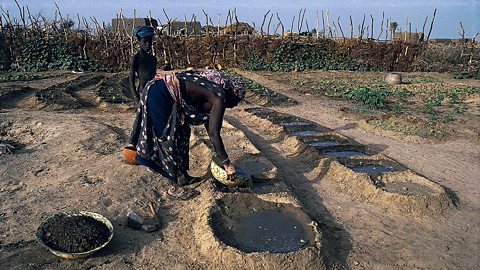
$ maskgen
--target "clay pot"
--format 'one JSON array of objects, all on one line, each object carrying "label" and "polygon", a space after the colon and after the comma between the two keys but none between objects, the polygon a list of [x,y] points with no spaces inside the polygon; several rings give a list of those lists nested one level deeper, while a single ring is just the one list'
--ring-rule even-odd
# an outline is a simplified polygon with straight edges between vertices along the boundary
[{"label": "clay pot", "polygon": [[402,82],[402,75],[399,73],[388,73],[386,77],[386,82],[389,84],[401,84]]},{"label": "clay pot", "polygon": [[138,165],[137,160],[136,162],[135,158],[137,154],[137,153],[136,149],[132,146],[128,146],[124,148],[123,153],[125,160],[131,165]]}]

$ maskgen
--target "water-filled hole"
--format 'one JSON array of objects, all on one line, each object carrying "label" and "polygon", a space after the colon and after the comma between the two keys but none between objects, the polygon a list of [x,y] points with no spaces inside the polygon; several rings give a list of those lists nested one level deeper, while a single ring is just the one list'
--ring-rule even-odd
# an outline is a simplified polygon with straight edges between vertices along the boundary
[{"label": "water-filled hole", "polygon": [[378,182],[378,186],[383,190],[387,192],[400,194],[403,195],[432,195],[434,192],[431,188],[420,184],[404,181],[406,182],[402,182],[398,181],[400,182]]},{"label": "water-filled hole", "polygon": [[321,131],[315,130],[297,130],[289,132],[293,135],[298,136],[303,136],[316,135],[321,133]]},{"label": "water-filled hole", "polygon": [[244,110],[246,111],[253,114],[263,114],[272,112],[272,110],[265,108],[260,107],[257,107],[253,108],[248,108]]},{"label": "water-filled hole", "polygon": [[312,124],[304,121],[281,121],[279,124],[282,126],[307,126]]},{"label": "water-filled hole", "polygon": [[374,174],[379,173],[390,172],[395,170],[391,167],[386,166],[382,165],[374,164],[364,164],[362,165],[354,166],[350,167],[353,171],[358,172]]},{"label": "water-filled hole", "polygon": [[284,213],[273,210],[265,210],[267,211],[258,212],[239,219],[238,224],[233,229],[234,236],[237,241],[239,249],[248,252],[273,252],[278,253],[295,251],[306,245],[306,235],[302,224],[294,218]]},{"label": "water-filled hole", "polygon": [[323,147],[336,146],[344,144],[340,141],[331,139],[326,139],[324,140],[312,141],[307,143],[307,145],[314,147],[320,148]]},{"label": "water-filled hole", "polygon": [[211,224],[217,237],[226,244],[248,253],[253,252],[262,252],[281,253],[292,252],[300,249],[313,243],[315,239],[312,227],[308,225],[311,221],[306,214],[299,209],[290,205],[286,205],[263,201],[252,195],[248,194],[236,194],[220,203],[220,210],[211,214]]},{"label": "water-filled hole", "polygon": [[370,154],[361,151],[353,150],[346,150],[342,149],[334,150],[336,149],[332,150],[327,150],[322,152],[321,154],[325,156],[334,157],[342,157],[361,156],[370,156]]},{"label": "water-filled hole", "polygon": [[373,174],[378,174],[387,172],[400,171],[405,170],[404,166],[394,161],[386,160],[382,160],[360,159],[356,158],[354,159],[342,159],[338,161],[355,172]]}]

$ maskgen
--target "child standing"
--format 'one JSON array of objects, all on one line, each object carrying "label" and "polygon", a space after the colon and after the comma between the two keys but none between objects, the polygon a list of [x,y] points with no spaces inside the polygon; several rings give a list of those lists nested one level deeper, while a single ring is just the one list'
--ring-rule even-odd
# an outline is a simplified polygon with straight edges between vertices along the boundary
[{"label": "child standing", "polygon": [[[154,28],[150,26],[138,26],[133,30],[133,34],[139,42],[139,49],[136,54],[132,57],[131,64],[129,79],[129,83],[131,91],[134,95],[136,105],[140,101],[140,97],[144,87],[145,87],[146,83],[154,78],[156,73],[157,61],[156,57],[152,53],[152,47],[154,32]],[[136,87],[135,82],[137,75],[139,80],[139,85]]]},{"label": "child standing", "polygon": [[[129,78],[129,85],[135,99],[135,107],[139,110],[138,106],[140,101],[143,90],[148,81],[152,80],[156,74],[157,59],[152,53],[152,47],[154,32],[153,26],[136,26],[132,34],[136,37],[139,42],[139,49],[136,54],[132,57]],[[136,117],[130,138],[130,144],[125,148],[131,149],[136,143],[140,134],[140,121],[138,117]],[[136,87],[135,82],[138,75],[139,85]]]}]

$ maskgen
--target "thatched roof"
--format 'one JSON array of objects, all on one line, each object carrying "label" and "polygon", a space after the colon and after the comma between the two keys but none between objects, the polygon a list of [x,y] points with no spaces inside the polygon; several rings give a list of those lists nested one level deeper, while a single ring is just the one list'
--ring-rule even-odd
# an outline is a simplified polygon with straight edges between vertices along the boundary
[{"label": "thatched roof", "polygon": [[223,31],[224,30],[226,34],[234,34],[236,30],[237,35],[238,34],[252,34],[256,33],[255,29],[247,23],[241,22],[237,22],[239,23],[234,23],[225,27],[224,27]]},{"label": "thatched roof", "polygon": [[199,21],[192,22],[178,21],[172,21],[168,24],[166,24],[162,25],[162,34],[169,35],[167,34],[174,35],[182,35],[187,34],[189,35],[195,33],[200,34],[202,27]]}]

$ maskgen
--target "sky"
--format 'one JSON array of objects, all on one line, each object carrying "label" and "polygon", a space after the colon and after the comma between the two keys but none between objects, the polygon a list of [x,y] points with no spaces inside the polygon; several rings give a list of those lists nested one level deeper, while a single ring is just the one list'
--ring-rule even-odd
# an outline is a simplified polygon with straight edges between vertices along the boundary
[{"label": "sky", "polygon": [[[259,30],[265,13],[270,10],[264,28],[265,32],[270,14],[274,14],[270,30],[272,34],[277,23],[276,12],[285,26],[286,30],[290,28],[293,16],[297,20],[300,9],[306,9],[305,16],[310,29],[315,28],[317,10],[319,13],[321,30],[321,19],[322,9],[326,16],[327,9],[330,21],[339,21],[346,35],[350,35],[349,18],[351,14],[354,26],[361,24],[364,14],[366,15],[365,25],[371,25],[371,14],[374,19],[374,37],[378,36],[383,11],[386,19],[397,22],[403,31],[405,29],[407,16],[413,33],[416,29],[420,31],[428,15],[428,21],[425,32],[428,32],[435,7],[437,12],[430,38],[460,38],[460,22],[464,23],[465,37],[472,37],[480,31],[480,0],[451,0],[447,1],[417,0],[343,0],[325,0],[321,1],[309,0],[247,0],[235,1],[207,0],[199,1],[191,0],[159,1],[119,0],[113,1],[91,0],[17,0],[21,6],[28,6],[32,14],[41,14],[49,18],[54,18],[57,3],[63,16],[69,15],[76,22],[77,14],[87,18],[94,17],[98,20],[108,23],[122,10],[125,17],[133,17],[135,9],[136,17],[148,16],[150,10],[153,18],[157,19],[162,23],[166,23],[167,20],[162,10],[164,7],[170,19],[184,20],[185,15],[189,21],[194,13],[201,24],[205,26],[205,16],[202,10],[206,12],[216,25],[219,15],[221,24],[225,24],[226,17],[228,10],[236,7],[238,19],[251,25],[255,22],[256,29]],[[14,0],[0,0],[0,6],[9,12],[11,17],[19,18],[19,12]],[[298,31],[296,20],[294,26],[294,32]],[[302,31],[307,30],[304,22]]]}]

